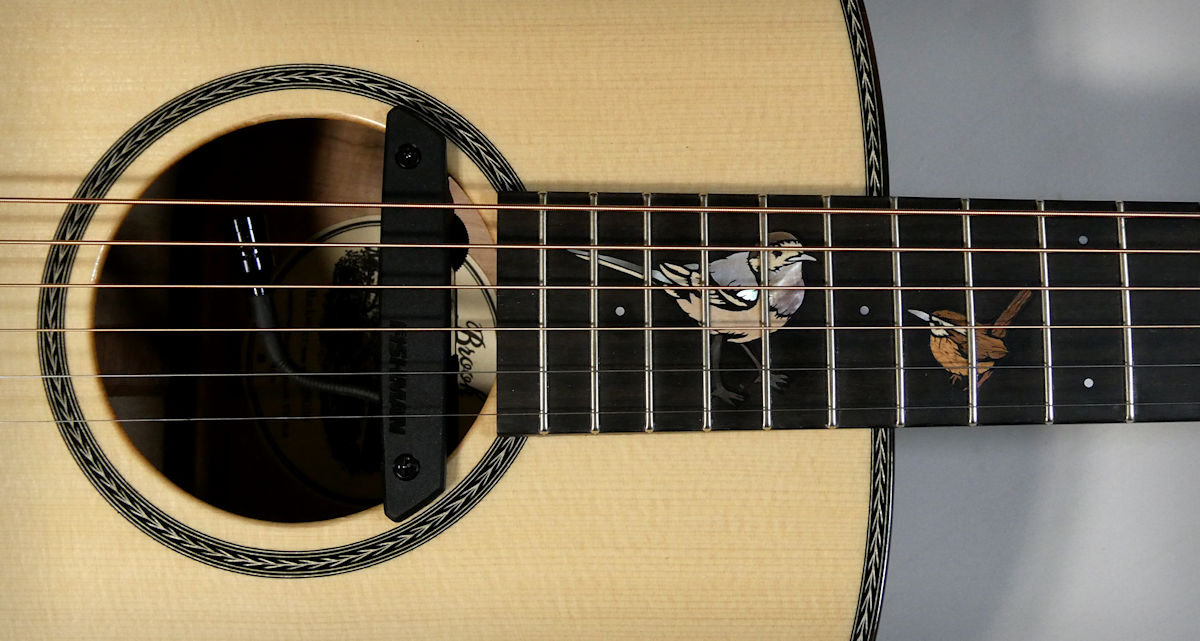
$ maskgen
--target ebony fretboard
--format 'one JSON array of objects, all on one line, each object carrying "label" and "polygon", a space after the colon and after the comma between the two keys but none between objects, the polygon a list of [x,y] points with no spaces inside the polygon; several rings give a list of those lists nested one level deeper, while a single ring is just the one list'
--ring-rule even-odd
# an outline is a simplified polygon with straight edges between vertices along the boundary
[{"label": "ebony fretboard", "polygon": [[[499,341],[499,431],[507,434],[823,427],[855,427],[1186,420],[1200,417],[1200,258],[1200,204],[786,196],[547,193],[501,193],[499,202],[530,206],[499,213],[499,242],[515,248],[499,250]],[[731,300],[688,315],[677,301],[710,293],[663,283],[695,272],[698,285],[727,285],[710,279],[743,271],[732,267],[738,247],[761,247],[784,231],[804,245],[778,244],[784,259],[801,251],[816,259],[802,261],[805,296],[800,308],[764,341],[718,330],[718,340],[700,326],[718,327],[727,307],[761,327],[772,312],[744,302],[766,292],[740,282],[721,291]],[[604,211],[609,205],[678,207],[670,211]],[[752,208],[728,213],[691,211],[706,206]],[[539,207],[571,204],[598,210],[546,211]],[[528,249],[526,245],[577,246],[583,255],[563,249]],[[825,207],[826,212],[799,213],[770,210]],[[749,251],[760,265],[767,252]]]}]

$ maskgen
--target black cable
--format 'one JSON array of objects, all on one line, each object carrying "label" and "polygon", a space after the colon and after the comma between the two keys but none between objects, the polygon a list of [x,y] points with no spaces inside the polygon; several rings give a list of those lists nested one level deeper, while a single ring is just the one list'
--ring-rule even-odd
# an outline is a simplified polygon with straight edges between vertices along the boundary
[{"label": "black cable", "polygon": [[[290,357],[278,332],[258,332],[270,361],[275,368],[286,374],[299,385],[322,392],[363,400],[377,405],[381,405],[381,396],[379,392],[334,380],[330,377],[306,372]],[[249,282],[255,283],[269,279],[273,258],[269,247],[245,246],[238,249],[241,267]],[[265,330],[277,329],[277,320],[273,304],[266,289],[258,285],[251,290],[251,311],[255,327]],[[257,215],[252,214],[232,219],[235,236],[239,242],[258,243],[259,230],[266,228]]]}]

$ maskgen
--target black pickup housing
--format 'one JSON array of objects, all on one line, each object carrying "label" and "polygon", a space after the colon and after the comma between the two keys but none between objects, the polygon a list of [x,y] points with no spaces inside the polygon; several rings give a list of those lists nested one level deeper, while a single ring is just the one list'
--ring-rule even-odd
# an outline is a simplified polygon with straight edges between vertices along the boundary
[{"label": "black pickup housing", "polygon": [[[382,208],[380,242],[380,316],[382,327],[399,330],[382,333],[382,415],[384,510],[393,521],[403,520],[434,499],[444,488],[448,433],[458,425],[457,369],[451,349],[453,291],[448,287],[465,251],[427,246],[462,242],[462,224],[450,209]],[[388,113],[383,178],[383,203],[450,203],[445,138],[412,112],[397,107]]]}]

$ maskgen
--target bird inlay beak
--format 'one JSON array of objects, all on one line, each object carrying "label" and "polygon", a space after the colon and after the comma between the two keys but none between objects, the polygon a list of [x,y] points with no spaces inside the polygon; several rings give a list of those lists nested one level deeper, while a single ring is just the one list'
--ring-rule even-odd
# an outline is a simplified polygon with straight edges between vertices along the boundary
[{"label": "bird inlay beak", "polygon": [[906,310],[926,323],[931,321],[931,317],[929,314],[922,311],[913,309]]},{"label": "bird inlay beak", "polygon": [[816,258],[812,256],[807,254],[802,253],[791,257],[784,263],[787,264],[792,264],[798,262],[809,261],[816,262]]},{"label": "bird inlay beak", "polygon": [[908,312],[925,322],[930,323],[934,330],[935,334],[939,331],[951,330],[963,335],[967,335],[967,329],[948,322],[940,318],[919,310],[909,309]]}]

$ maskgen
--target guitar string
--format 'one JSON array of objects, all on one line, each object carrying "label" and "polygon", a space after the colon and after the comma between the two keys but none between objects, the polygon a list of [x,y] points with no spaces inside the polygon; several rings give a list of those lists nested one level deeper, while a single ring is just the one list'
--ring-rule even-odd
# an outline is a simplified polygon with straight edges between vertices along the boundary
[{"label": "guitar string", "polygon": [[[86,379],[197,378],[288,378],[308,376],[335,377],[356,377],[379,376],[393,372],[373,371],[310,371],[299,374],[274,371],[268,372],[166,372],[86,374],[26,374],[0,373],[0,379],[28,379],[47,380]],[[923,373],[946,370],[942,365],[906,365],[893,367],[879,366],[842,366],[831,368],[823,366],[772,366],[771,373],[839,372],[864,372],[895,371]],[[1123,363],[1088,363],[1072,365],[982,365],[973,366],[963,365],[962,369],[984,369],[999,368],[1005,371],[1026,370],[1061,370],[1124,369],[1128,366]],[[1178,363],[1151,363],[1135,365],[1136,369],[1156,369],[1200,367],[1200,362],[1182,362]],[[508,369],[504,370],[470,369],[471,374],[539,374],[542,369]],[[761,368],[731,367],[715,367],[711,370],[723,374],[746,374],[763,372]],[[461,370],[443,371],[425,370],[403,372],[408,376],[431,375],[445,376],[462,374]],[[641,368],[605,368],[600,374],[639,374],[645,371]],[[698,373],[700,368],[670,367],[654,369],[655,373]],[[546,369],[551,374],[589,374],[592,369]]]},{"label": "guitar string", "polygon": [[[0,328],[0,333],[92,333],[96,334],[143,333],[241,333],[367,332],[457,332],[466,329],[459,327],[285,327],[270,328],[248,327],[73,327],[53,328],[40,327],[36,328]],[[514,327],[482,327],[476,329],[495,332],[617,332],[680,332],[695,331],[737,333],[752,333],[765,328],[773,332],[817,331],[823,332],[829,329],[841,331],[866,330],[904,330],[929,331],[930,325],[843,325],[764,327],[760,325],[714,326],[623,327],[619,326],[592,327],[586,326]],[[1021,329],[1078,330],[1122,330],[1200,329],[1200,324],[1115,324],[1015,324],[1003,325],[981,324],[957,324],[945,328],[958,330]]]},{"label": "guitar string", "polygon": [[552,244],[524,243],[381,243],[359,242],[274,242],[206,241],[93,240],[12,239],[0,239],[1,246],[123,247],[248,248],[403,249],[461,249],[517,251],[588,251],[593,250],[614,251],[737,252],[768,252],[785,250],[818,253],[871,253],[1020,254],[1171,255],[1200,255],[1199,249],[1167,248],[1103,249],[1079,247],[975,247],[967,248],[951,247],[819,246],[728,245],[714,246],[686,245]]},{"label": "guitar string", "polygon": [[[593,211],[635,213],[653,212],[668,213],[729,213],[886,215],[976,215],[1090,217],[1123,218],[1200,218],[1200,211],[1127,211],[1077,210],[1051,211],[988,209],[932,209],[924,208],[898,209],[863,207],[794,207],[657,205],[611,205],[531,203],[501,203],[487,204],[465,203],[395,203],[340,201],[242,200],[151,198],[5,197],[0,197],[0,204],[31,205],[123,205],[237,207],[310,207],[373,209],[393,208],[404,209],[450,209],[512,211],[545,211],[589,213]],[[1034,203],[1038,200],[1017,200],[1012,203]],[[1149,203],[1157,206],[1166,203]]]},{"label": "guitar string", "polygon": [[763,291],[855,291],[878,292],[907,291],[927,292],[1018,291],[1022,290],[1041,291],[1107,292],[1200,292],[1200,286],[1111,286],[1107,285],[1043,286],[1028,285],[986,286],[960,286],[946,285],[924,286],[879,286],[807,285],[801,286],[751,285],[744,287],[725,285],[461,285],[294,284],[172,283],[52,283],[0,282],[0,288],[30,289],[162,289],[221,290],[225,289],[308,290],[405,290],[436,289],[440,290],[555,291],[619,291],[666,290],[740,291],[744,290]]},{"label": "guitar string", "polygon": [[[753,286],[742,288],[726,286],[666,286],[628,285],[606,286],[576,285],[559,286],[554,285],[310,285],[178,284],[74,283],[39,284],[30,283],[0,283],[0,288],[27,289],[68,289],[211,290],[238,289],[328,290],[434,289],[523,291],[596,291],[697,290],[759,290],[782,291],[790,290],[884,292],[903,291],[926,292],[965,292],[986,291],[1009,292],[1024,290],[1063,292],[1199,292],[1200,286],[885,286],[832,286],[816,285],[800,287],[774,286]],[[95,332],[240,331],[258,332],[269,331],[453,331],[465,328],[301,327],[259,328],[209,327],[173,328],[100,327],[92,328],[0,328],[0,332],[41,331]],[[665,331],[700,330],[739,331],[763,329],[762,323],[755,325],[722,326],[656,327],[649,328],[570,326],[535,328],[507,327],[482,329],[509,331],[544,329],[551,331],[587,330],[608,331],[618,330]],[[1049,329],[1183,329],[1200,326],[1192,324],[1151,324],[1052,325]],[[929,327],[924,324],[871,326],[847,324],[829,326],[834,329],[923,329]],[[1047,325],[956,325],[963,329],[990,329],[1002,327],[1033,329],[1047,328]],[[827,329],[823,327],[783,326],[774,330]]]},{"label": "guitar string", "polygon": [[[64,375],[19,375],[17,373],[0,373],[0,378],[135,378],[242,377],[249,378],[266,377],[321,376],[381,376],[391,372],[364,370],[365,371],[307,372],[296,375],[286,372],[194,372],[96,373],[90,376],[79,373],[68,373]],[[835,367],[839,370],[862,372],[903,370],[916,372],[923,371],[941,371],[947,368],[940,365],[906,365],[891,367],[879,365]],[[772,367],[772,372],[828,372],[829,366],[790,366]],[[1095,363],[1086,365],[1054,365],[1060,369],[1082,369],[1089,367],[1124,369],[1125,363]],[[762,372],[758,367],[713,367],[713,372],[732,373]],[[1151,369],[1155,367],[1200,367],[1200,363],[1192,363],[1149,363],[1135,367]],[[406,375],[458,375],[461,371],[418,370],[406,372]],[[537,373],[542,370],[473,370],[472,373],[486,373],[491,376],[500,373]],[[682,373],[698,371],[693,367],[655,367],[654,372],[671,373],[678,372]],[[1003,370],[1046,370],[1046,365],[1004,365]],[[642,373],[641,367],[614,367],[600,373]],[[591,369],[574,369],[566,368],[546,370],[554,373],[590,373]]]},{"label": "guitar string", "polygon": [[[462,413],[441,414],[382,414],[297,415],[205,417],[87,418],[88,423],[187,423],[201,421],[228,423],[258,421],[289,421],[354,420],[396,418],[449,418],[500,417],[498,412]],[[504,417],[559,417],[576,416],[582,418],[590,417],[594,410],[556,411],[545,412],[504,412]],[[761,416],[761,407],[712,409],[711,413],[727,416],[733,414]],[[36,419],[0,419],[0,424],[70,424],[72,420]],[[1071,408],[1111,407],[1124,405],[1120,402],[1092,402],[1088,403],[1056,403],[1057,409]],[[1023,404],[979,404],[980,409],[1021,409],[1044,408],[1044,404],[1027,403]],[[896,404],[883,406],[859,406],[839,407],[839,412],[896,411]],[[1139,407],[1157,407],[1198,406],[1200,402],[1162,401],[1138,403]],[[803,413],[825,413],[825,408],[775,408],[776,416]],[[968,405],[923,405],[906,407],[909,410],[968,410]],[[655,409],[655,415],[693,415],[705,413],[701,409],[685,410]],[[601,412],[602,415],[645,415],[644,410],[615,410],[611,412]],[[672,427],[659,428],[656,423],[656,431],[701,431],[700,426]],[[753,431],[761,427],[725,428],[731,430]],[[814,424],[812,428],[806,427],[792,429],[822,429]],[[638,429],[621,432],[642,432]],[[613,434],[619,430],[608,430]]]}]

